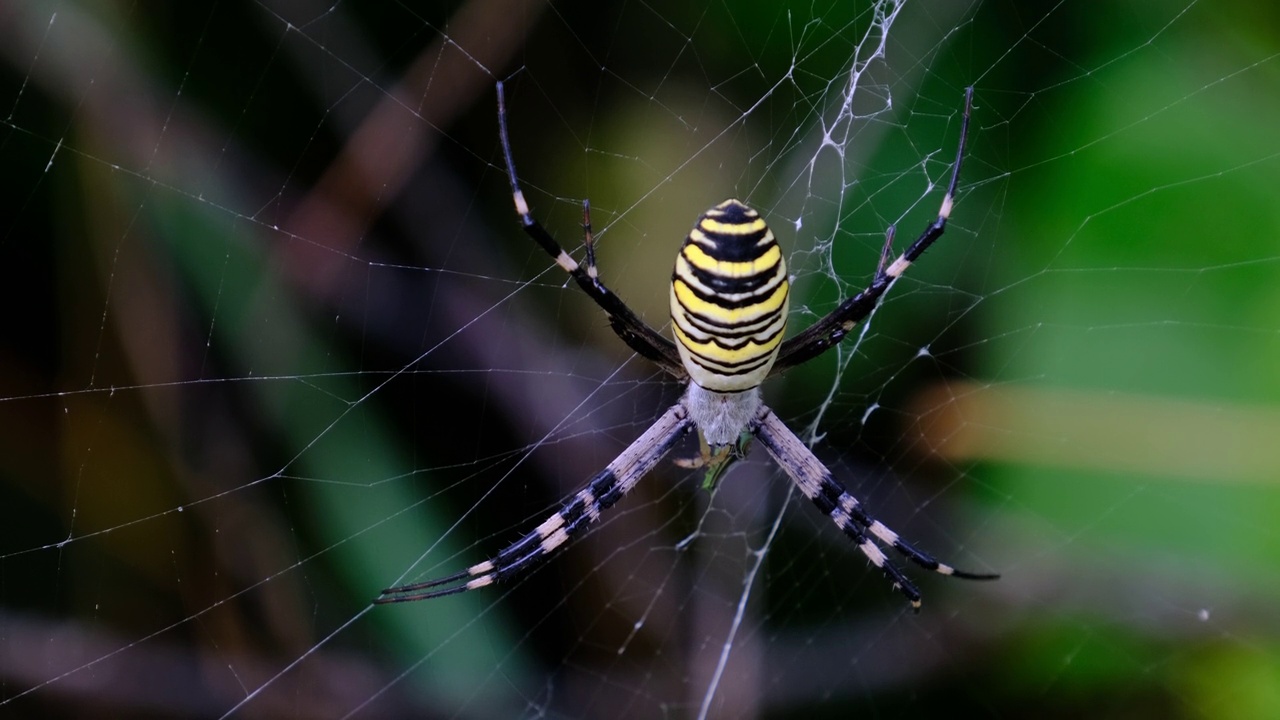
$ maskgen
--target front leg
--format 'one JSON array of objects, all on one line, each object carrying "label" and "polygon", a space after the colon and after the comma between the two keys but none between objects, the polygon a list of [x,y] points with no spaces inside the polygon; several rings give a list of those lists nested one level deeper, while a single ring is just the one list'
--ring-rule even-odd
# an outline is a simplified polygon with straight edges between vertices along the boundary
[{"label": "front leg", "polygon": [[519,184],[508,134],[503,84],[500,80],[497,84],[499,135],[514,203],[523,231],[549,254],[561,268],[573,278],[577,284],[608,316],[611,328],[635,352],[659,365],[664,371],[678,379],[684,378],[686,373],[674,344],[642,321],[633,311],[600,280],[595,260],[588,202],[584,201],[584,240],[587,255],[585,269],[574,260],[533,216]]}]

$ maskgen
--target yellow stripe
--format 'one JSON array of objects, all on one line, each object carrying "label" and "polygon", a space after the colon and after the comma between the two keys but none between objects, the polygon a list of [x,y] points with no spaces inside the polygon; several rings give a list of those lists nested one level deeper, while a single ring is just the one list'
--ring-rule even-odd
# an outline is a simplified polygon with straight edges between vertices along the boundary
[{"label": "yellow stripe", "polygon": [[747,235],[760,232],[766,229],[766,224],[764,220],[758,217],[754,221],[738,223],[724,223],[705,216],[697,225],[705,232],[733,236]]},{"label": "yellow stripe", "polygon": [[741,262],[733,262],[717,260],[708,254],[697,245],[690,243],[686,243],[682,251],[684,258],[693,266],[706,272],[722,277],[731,277],[736,278],[749,277],[761,274],[777,265],[781,259],[781,249],[776,243],[762,255],[753,261]]},{"label": "yellow stripe", "polygon": [[769,336],[785,326],[786,320],[785,316],[786,300],[782,310],[763,314],[756,319],[739,323],[727,329],[716,327],[708,327],[707,318],[693,315],[689,310],[681,305],[676,295],[672,293],[671,300],[672,321],[697,342],[704,342],[708,339],[717,338],[725,345],[733,345],[752,340],[759,342],[761,338]]},{"label": "yellow stripe", "polygon": [[673,331],[679,341],[695,354],[710,361],[724,365],[744,364],[753,360],[757,360],[772,353],[781,341],[782,333],[777,334],[767,342],[763,344],[759,344],[753,341],[748,341],[743,347],[735,349],[724,348],[711,342],[698,342],[686,334],[678,324],[673,324]]},{"label": "yellow stripe", "polygon": [[698,315],[724,325],[734,326],[753,322],[769,314],[778,312],[785,304],[788,292],[788,285],[784,280],[770,296],[754,304],[738,308],[725,308],[697,297],[682,278],[676,278],[673,282],[673,291],[680,306],[686,313]]}]

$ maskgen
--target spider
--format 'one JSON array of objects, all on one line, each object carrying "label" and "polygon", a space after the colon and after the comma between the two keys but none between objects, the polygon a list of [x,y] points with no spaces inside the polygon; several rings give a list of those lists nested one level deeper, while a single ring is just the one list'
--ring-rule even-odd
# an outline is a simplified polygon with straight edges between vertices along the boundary
[{"label": "spider", "polygon": [[697,429],[702,456],[680,464],[708,467],[708,484],[745,452],[750,439],[756,439],[809,500],[840,529],[918,610],[922,594],[880,546],[891,547],[916,565],[941,574],[976,580],[996,579],[998,575],[963,571],[938,561],[871,516],[791,430],[761,400],[759,386],[767,378],[813,358],[835,345],[872,312],[885,291],[943,234],[954,203],[968,130],[973,88],[966,89],[962,124],[952,174],[937,217],[898,258],[886,266],[895,233],[890,226],[872,283],[812,325],[787,341],[782,339],[787,317],[789,284],[785,261],[772,232],[757,212],[735,198],[711,207],[699,218],[678,253],[669,290],[674,343],[647,325],[601,281],[596,264],[588,200],[583,203],[585,263],[577,263],[533,216],[519,184],[509,138],[503,83],[497,82],[499,138],[516,212],[523,228],[606,314],[613,331],[636,352],[687,385],[683,396],[645,432],[541,524],[491,558],[450,576],[387,589],[373,602],[381,604],[428,600],[516,579],[556,552],[624,496],[660,461],[686,431]]}]

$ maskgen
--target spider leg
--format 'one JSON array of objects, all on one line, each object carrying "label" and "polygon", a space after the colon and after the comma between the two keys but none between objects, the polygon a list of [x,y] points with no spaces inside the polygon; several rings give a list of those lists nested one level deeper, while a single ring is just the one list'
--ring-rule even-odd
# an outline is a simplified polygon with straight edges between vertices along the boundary
[{"label": "spider leg", "polygon": [[455,574],[422,582],[387,589],[373,602],[380,604],[419,601],[455,594],[506,581],[524,573],[555,552],[631,490],[666,454],[690,424],[683,404],[678,403],[671,408],[583,488],[567,500],[560,510],[550,516],[534,529],[490,559]]},{"label": "spider leg", "polygon": [[799,489],[855,543],[873,565],[882,570],[917,610],[920,605],[920,593],[867,534],[896,550],[915,564],[941,574],[976,580],[996,579],[998,575],[963,571],[943,563],[901,539],[899,535],[864,511],[859,501],[847,492],[832,476],[830,472],[770,409],[762,408],[755,435],[774,460],[792,479]]},{"label": "spider leg", "polygon": [[497,85],[499,136],[515,207],[523,230],[554,259],[556,263],[572,277],[583,291],[607,314],[612,329],[634,351],[657,364],[670,375],[682,379],[686,374],[675,345],[645,323],[617,296],[600,280],[595,262],[594,243],[590,222],[589,202],[584,201],[584,241],[587,254],[585,268],[573,259],[532,215],[528,204],[519,185],[508,132],[503,82],[499,81]]},{"label": "spider leg", "polygon": [[882,273],[891,255],[894,240],[896,232],[896,226],[890,225],[885,232],[885,240],[877,266],[876,273],[878,275]]},{"label": "spider leg", "polygon": [[[837,344],[859,323],[869,315],[892,283],[897,279],[943,234],[954,204],[968,133],[973,93],[973,87],[968,87],[965,92],[964,107],[961,131],[951,177],[937,217],[911,245],[888,268],[883,268],[886,253],[882,253],[880,265],[870,284],[857,295],[842,302],[835,310],[795,336],[783,342],[769,375],[774,375],[816,357]],[[888,242],[892,242],[892,229],[888,234]]]}]

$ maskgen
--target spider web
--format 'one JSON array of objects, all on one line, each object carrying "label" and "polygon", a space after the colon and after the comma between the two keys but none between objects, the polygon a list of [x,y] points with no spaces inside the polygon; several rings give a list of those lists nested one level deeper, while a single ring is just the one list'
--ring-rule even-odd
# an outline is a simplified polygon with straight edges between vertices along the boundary
[{"label": "spider web", "polygon": [[[433,7],[269,2],[151,7],[44,1],[0,6],[0,161],[6,186],[0,212],[0,329],[0,715],[19,717],[575,717],[928,716],[965,709],[989,716],[1272,717],[1280,715],[1276,434],[1280,431],[1280,236],[1277,10],[1251,3],[944,2],[561,5],[478,0]],[[881,521],[946,562],[1003,578],[976,584],[906,568],[926,597],[918,616],[758,450],[708,493],[696,473],[666,461],[573,546],[519,582],[422,604],[371,606],[381,587],[457,572],[519,538],[645,429],[681,392],[615,338],[596,309],[519,230],[497,149],[494,82],[507,80],[513,149],[534,214],[580,259],[581,200],[590,197],[602,276],[643,318],[664,328],[671,262],[694,217],[726,196],[750,202],[775,228],[793,274],[792,333],[818,318],[871,279],[890,225],[900,250],[937,214],[958,139],[964,87],[976,88],[969,149],[949,230],[838,349],[765,385],[766,400]]]}]

